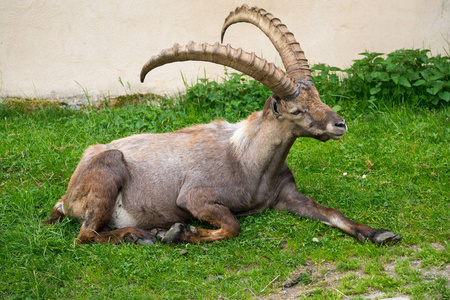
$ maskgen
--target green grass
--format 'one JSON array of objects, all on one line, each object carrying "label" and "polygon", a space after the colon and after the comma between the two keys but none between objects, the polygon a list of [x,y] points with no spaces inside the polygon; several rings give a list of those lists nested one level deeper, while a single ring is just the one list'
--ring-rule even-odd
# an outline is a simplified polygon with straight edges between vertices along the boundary
[{"label": "green grass", "polygon": [[[450,188],[449,183],[450,134],[449,109],[433,110],[400,107],[365,113],[347,120],[349,132],[342,140],[323,143],[310,139],[300,139],[294,145],[288,159],[301,191],[325,205],[339,209],[350,218],[377,228],[387,228],[404,236],[403,242],[392,246],[376,246],[370,243],[361,243],[336,229],[284,212],[269,210],[261,214],[239,219],[243,230],[238,238],[206,244],[156,245],[152,248],[132,245],[93,245],[73,247],[79,228],[79,223],[67,219],[53,227],[41,226],[57,199],[65,193],[68,181],[85,148],[92,143],[103,143],[135,133],[168,131],[216,118],[215,113],[198,113],[205,110],[185,101],[184,105],[164,100],[160,106],[135,105],[97,110],[90,108],[78,111],[50,106],[28,109],[0,104],[0,268],[0,297],[8,299],[105,298],[167,299],[206,298],[247,299],[268,296],[273,293],[295,291],[299,299],[342,299],[350,297],[362,299],[371,292],[380,291],[387,295],[408,295],[415,299],[449,299],[450,293],[445,271],[449,263]],[[222,111],[226,119],[236,121],[235,111]]]},{"label": "green grass", "polygon": [[[399,51],[382,59],[378,53],[368,54],[346,71],[348,77],[340,78],[336,73],[339,69],[322,65],[315,66],[315,81],[324,101],[346,118],[350,130],[342,140],[323,143],[310,139],[299,139],[292,148],[288,160],[300,190],[320,203],[340,210],[351,219],[378,228],[385,228],[405,236],[398,245],[376,246],[370,243],[362,243],[336,229],[284,212],[269,210],[261,214],[239,219],[243,230],[238,238],[207,244],[156,245],[152,247],[101,245],[73,247],[80,225],[69,218],[54,227],[42,226],[54,204],[65,191],[70,177],[87,146],[142,132],[166,132],[219,118],[235,122],[260,109],[271,92],[258,83],[240,75],[226,73],[222,83],[202,79],[175,99],[148,95],[126,95],[118,98],[113,106],[108,100],[98,109],[89,106],[77,111],[63,108],[51,101],[7,100],[0,107],[0,297],[8,299],[54,299],[58,298],[215,299],[247,299],[278,294],[301,299],[359,299],[407,295],[414,299],[449,299],[450,167],[450,111],[448,105],[448,58],[433,57],[425,64],[427,50]],[[395,59],[409,56],[409,64],[397,64]],[[402,68],[403,76],[412,83],[409,87],[394,67]]]}]

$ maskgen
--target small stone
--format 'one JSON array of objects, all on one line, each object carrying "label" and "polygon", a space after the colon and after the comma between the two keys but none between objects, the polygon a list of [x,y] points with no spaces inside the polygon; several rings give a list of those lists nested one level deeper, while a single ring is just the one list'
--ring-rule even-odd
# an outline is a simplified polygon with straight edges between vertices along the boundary
[{"label": "small stone", "polygon": [[311,240],[314,242],[318,243],[319,241],[319,239],[315,237]]}]

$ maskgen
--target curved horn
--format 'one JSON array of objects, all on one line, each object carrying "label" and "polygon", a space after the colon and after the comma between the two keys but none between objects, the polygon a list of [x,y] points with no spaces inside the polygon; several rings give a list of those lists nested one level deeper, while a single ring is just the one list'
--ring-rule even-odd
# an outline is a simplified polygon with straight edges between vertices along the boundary
[{"label": "curved horn", "polygon": [[240,22],[250,23],[260,28],[271,41],[280,55],[287,72],[290,76],[296,80],[307,81],[312,82],[312,75],[306,58],[302,49],[292,33],[288,30],[287,26],[281,23],[280,19],[276,18],[271,14],[262,9],[255,7],[250,8],[245,4],[240,7],[236,8],[236,10],[231,12],[225,20],[221,33],[221,39],[222,43],[225,32],[230,25]]},{"label": "curved horn", "polygon": [[153,69],[168,63],[191,60],[212,62],[233,68],[250,76],[257,80],[270,89],[277,95],[282,98],[287,100],[298,96],[300,92],[300,85],[294,81],[291,77],[278,68],[272,63],[268,63],[265,59],[261,59],[253,53],[246,52],[241,49],[234,49],[228,44],[227,46],[217,43],[213,45],[209,44],[197,44],[193,42],[188,42],[190,44],[181,46],[176,44],[171,48],[161,51],[159,55],[154,56],[143,66],[140,76],[141,82],[143,82],[147,73]]}]

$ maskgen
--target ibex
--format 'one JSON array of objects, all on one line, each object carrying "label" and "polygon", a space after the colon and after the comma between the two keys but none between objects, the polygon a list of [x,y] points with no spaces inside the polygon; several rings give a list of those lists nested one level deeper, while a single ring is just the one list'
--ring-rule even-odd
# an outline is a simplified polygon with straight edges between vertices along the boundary
[{"label": "ibex", "polygon": [[[298,137],[311,137],[324,142],[330,139],[338,140],[348,131],[344,119],[322,102],[312,80],[312,75],[305,56],[294,36],[280,20],[264,10],[244,5],[228,15],[222,28],[221,41],[229,25],[240,22],[248,22],[260,28],[272,42],[282,59],[286,72],[254,54],[222,44],[198,44],[191,42],[183,47],[177,44],[153,57],[143,66],[140,79],[142,83],[148,72],[167,63],[190,60],[212,62],[233,68],[254,78],[270,89],[274,93],[265,103],[263,110],[252,114],[247,119],[236,124],[220,121],[160,134],[140,134],[116,140],[108,144],[99,144],[88,147],[71,178],[66,193],[56,204],[47,223],[53,224],[65,215],[78,219],[82,224],[77,240],[77,244],[92,243],[116,243],[127,242],[150,245],[159,239],[165,243],[184,242],[207,242],[237,237],[242,229],[235,216],[251,215],[269,208],[289,211],[337,227],[360,240],[369,240],[378,244],[398,241],[403,237],[387,230],[377,229],[348,220],[340,211],[323,206],[298,191],[293,175],[285,160],[292,145]],[[184,225],[195,218],[204,221],[218,229],[207,229]]]}]

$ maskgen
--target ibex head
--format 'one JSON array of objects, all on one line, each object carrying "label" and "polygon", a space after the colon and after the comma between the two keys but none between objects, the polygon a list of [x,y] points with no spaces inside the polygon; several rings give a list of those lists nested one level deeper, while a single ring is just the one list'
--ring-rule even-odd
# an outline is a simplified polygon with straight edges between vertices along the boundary
[{"label": "ibex head", "polygon": [[143,82],[147,73],[155,68],[168,63],[180,61],[192,60],[212,62],[231,67],[248,75],[259,81],[275,93],[268,99],[265,106],[265,113],[271,112],[274,118],[290,127],[295,137],[312,137],[322,141],[341,138],[347,130],[344,120],[329,107],[321,101],[318,93],[312,81],[312,75],[303,51],[294,36],[280,20],[264,10],[254,7],[243,6],[230,13],[226,19],[222,29],[221,40],[227,28],[234,23],[247,22],[259,27],[270,39],[282,58],[286,73],[271,63],[251,53],[225,45],[217,43],[213,45],[207,44],[197,44],[193,42],[183,46],[176,44],[171,48],[163,50],[160,54],[151,58],[143,67],[141,73],[141,82]]}]

